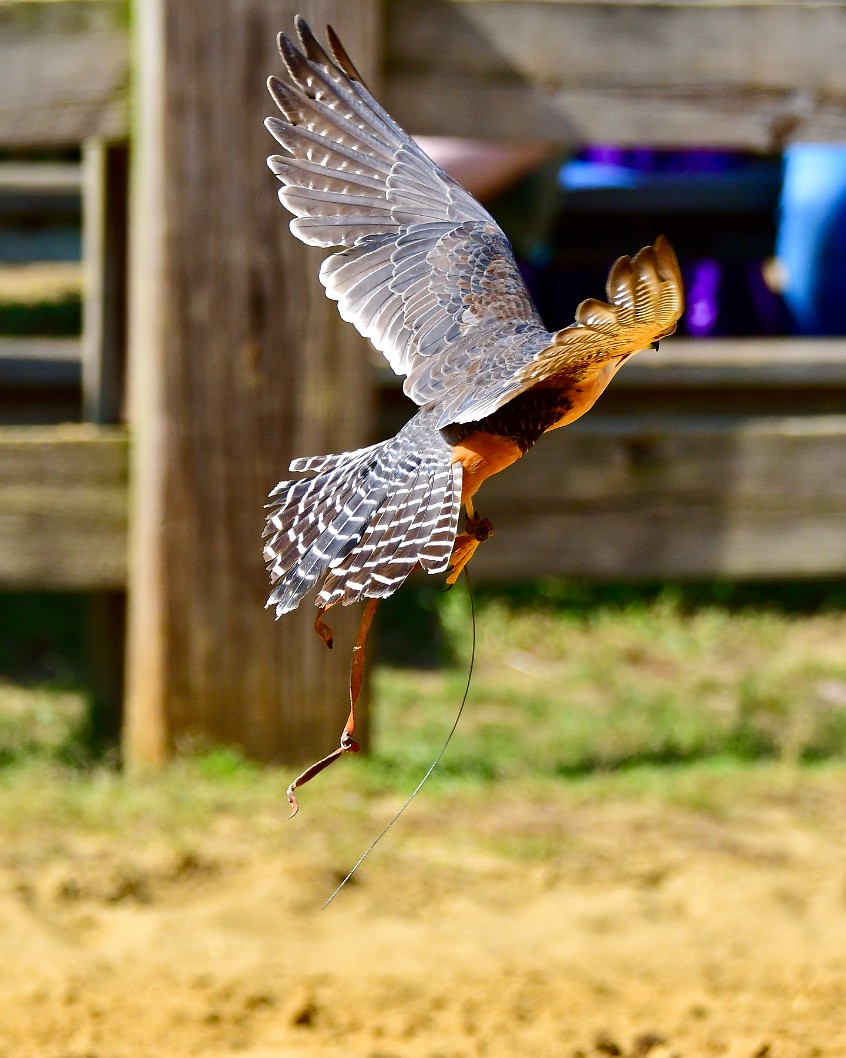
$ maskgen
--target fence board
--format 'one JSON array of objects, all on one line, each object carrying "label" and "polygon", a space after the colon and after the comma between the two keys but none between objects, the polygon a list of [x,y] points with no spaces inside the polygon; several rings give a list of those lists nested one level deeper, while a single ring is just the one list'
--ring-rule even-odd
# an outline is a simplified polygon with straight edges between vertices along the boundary
[{"label": "fence board", "polygon": [[0,582],[5,588],[103,590],[124,587],[126,580],[128,438],[122,428],[95,428],[83,424],[58,427],[0,427]]},{"label": "fence board", "polygon": [[772,338],[723,338],[702,340],[675,338],[666,341],[656,350],[645,350],[632,359],[614,379],[614,389],[675,388],[688,390],[703,389],[735,390],[835,388],[846,390],[846,340],[840,338],[820,339]]},{"label": "fence board", "polygon": [[[552,0],[384,0],[387,33],[384,96],[393,115],[417,134],[543,140],[567,145],[587,141],[660,146],[709,145],[772,150],[790,141],[842,141],[846,136],[846,76],[841,58],[846,48],[846,28],[840,4],[798,0],[751,3],[728,0],[663,0],[659,2]],[[126,0],[33,1],[0,5],[0,143],[39,145],[80,143],[88,137],[123,138],[128,132],[129,54]]]},{"label": "fence board", "polygon": [[593,580],[616,580],[710,578],[772,579],[843,576],[846,571],[843,510],[796,513],[790,510],[722,510],[692,505],[668,509],[658,506],[651,510],[571,512],[535,516],[519,523],[499,516],[495,510],[484,509],[496,526],[495,534],[473,561],[475,580],[505,582],[541,577],[568,576]]},{"label": "fence board", "polygon": [[593,578],[694,577],[780,577],[846,574],[846,415],[750,419],[711,417],[696,419],[594,416],[544,439],[522,463],[491,481],[477,500],[477,509],[495,524],[494,536],[473,561],[476,577],[506,580],[552,575],[569,575]]},{"label": "fence board", "polygon": [[[846,415],[748,419],[715,416],[693,420],[667,416],[651,419],[596,415],[546,438],[522,462],[487,483],[478,498],[480,511],[494,521],[495,534],[472,561],[476,580],[514,580],[534,576],[570,575],[590,578],[828,576],[846,574]],[[118,427],[0,428],[0,584],[13,587],[95,589],[125,585],[127,434]]]},{"label": "fence board", "polygon": [[125,138],[128,128],[129,70],[129,0],[70,0],[32,3],[0,3],[0,142],[5,146],[76,146],[92,136],[108,139]]},{"label": "fence board", "polygon": [[600,142],[651,146],[708,145],[774,150],[790,140],[841,141],[846,137],[846,74],[841,60],[846,44],[846,25],[840,4],[820,4],[804,0],[752,4],[722,0],[588,3],[583,0],[436,0],[423,4],[413,0],[394,0],[388,5],[387,104],[394,116],[417,134],[446,134],[480,138],[531,139],[563,143]]}]

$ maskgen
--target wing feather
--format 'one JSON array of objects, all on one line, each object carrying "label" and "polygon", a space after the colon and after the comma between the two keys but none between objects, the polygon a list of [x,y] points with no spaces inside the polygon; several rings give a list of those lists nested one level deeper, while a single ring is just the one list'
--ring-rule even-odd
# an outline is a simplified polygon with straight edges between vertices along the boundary
[{"label": "wing feather", "polygon": [[279,46],[291,83],[271,77],[267,86],[283,117],[267,119],[266,125],[288,155],[268,158],[269,166],[283,184],[278,197],[294,216],[290,230],[305,243],[343,249],[324,259],[319,275],[328,297],[338,302],[339,312],[380,350],[397,373],[406,376],[404,390],[417,404],[439,403],[439,425],[481,419],[529,387],[563,372],[640,350],[673,330],[683,308],[682,282],[673,250],[663,237],[631,258],[622,257],[610,268],[606,302],[591,298],[579,305],[574,325],[552,334],[544,327],[522,279],[509,242],[491,217],[463,188],[434,164],[373,98],[334,32],[328,28],[329,52],[321,46],[303,19],[295,18],[299,47],[282,33]]},{"label": "wing feather", "polygon": [[486,360],[480,367],[482,379],[464,395],[450,394],[445,401],[440,424],[474,421],[489,414],[532,386],[565,374],[569,375],[641,350],[673,332],[684,308],[683,282],[676,257],[667,239],[660,235],[652,247],[645,247],[632,258],[622,257],[612,265],[606,288],[608,303],[589,298],[578,306],[575,324],[554,333],[552,342],[529,359],[524,359],[525,347],[515,350],[507,335],[502,336],[498,357]]},{"label": "wing feather", "polygon": [[[295,21],[300,47],[283,34],[278,43],[291,83],[271,77],[267,86],[284,119],[269,118],[266,125],[289,156],[272,155],[267,164],[283,184],[279,200],[295,217],[290,226],[297,238],[314,245],[347,247],[324,262],[319,275],[329,297],[338,301],[340,314],[374,342],[397,373],[409,375],[424,359],[445,357],[440,369],[430,374],[419,370],[417,378],[438,377],[438,388],[463,385],[465,362],[483,355],[487,334],[498,328],[501,311],[498,302],[507,288],[518,295],[510,301],[535,330],[549,338],[526,290],[507,240],[489,214],[421,150],[372,97],[333,32],[329,32],[331,59],[301,17]],[[407,382],[405,391],[420,405],[440,395]],[[375,282],[384,284],[385,296],[377,299],[370,284],[358,285],[372,269]]]}]

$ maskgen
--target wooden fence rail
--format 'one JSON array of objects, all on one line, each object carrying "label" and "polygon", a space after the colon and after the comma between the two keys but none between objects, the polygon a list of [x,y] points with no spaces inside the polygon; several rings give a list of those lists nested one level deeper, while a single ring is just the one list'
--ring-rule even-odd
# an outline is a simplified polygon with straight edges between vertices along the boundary
[{"label": "wooden fence rail", "polygon": [[7,588],[24,589],[94,591],[125,588],[127,577],[127,523],[128,435],[124,427],[97,427],[86,424],[70,424],[59,427],[0,427],[0,584]]},{"label": "wooden fence rail", "polygon": [[[789,141],[842,141],[846,136],[846,25],[840,4],[801,0],[748,3],[743,0],[663,0],[659,3],[615,0],[384,0],[384,97],[393,115],[414,133],[547,141],[565,145],[584,141],[657,146],[714,145],[776,151]],[[89,138],[118,139],[128,136],[130,65],[128,0],[72,0],[0,4],[0,143],[34,145],[78,144]],[[316,5],[302,0],[301,7],[318,24]]]},{"label": "wooden fence rail", "polygon": [[[480,497],[480,510],[494,522],[496,533],[473,561],[478,580],[505,581],[553,575],[609,579],[693,577],[791,577],[846,576],[846,415],[754,418],[598,416],[549,438],[518,467],[491,482]],[[67,427],[60,430],[9,426],[0,430],[0,581],[6,588],[108,590],[126,586],[128,437],[122,428]],[[252,513],[259,531],[259,509]]]},{"label": "wooden fence rail", "polygon": [[479,508],[495,525],[495,534],[473,563],[477,578],[514,580],[551,574],[600,579],[801,577],[846,574],[846,415],[782,418],[600,416],[549,439],[528,457],[527,473],[493,481]]},{"label": "wooden fence rail", "polygon": [[[479,496],[480,509],[495,523],[496,534],[474,559],[476,578],[503,581],[554,574],[592,578],[846,576],[846,342],[777,340],[694,342],[670,339],[627,364],[589,417],[548,437],[518,466],[490,481]],[[11,587],[108,589],[126,586],[128,434],[124,428],[77,424],[58,428],[10,427],[0,428],[0,581]],[[404,412],[392,407],[398,387],[393,377],[383,388],[382,433],[390,432]],[[273,483],[270,469],[248,514],[258,540],[263,490]],[[721,408],[714,408],[714,393],[723,395]]]}]

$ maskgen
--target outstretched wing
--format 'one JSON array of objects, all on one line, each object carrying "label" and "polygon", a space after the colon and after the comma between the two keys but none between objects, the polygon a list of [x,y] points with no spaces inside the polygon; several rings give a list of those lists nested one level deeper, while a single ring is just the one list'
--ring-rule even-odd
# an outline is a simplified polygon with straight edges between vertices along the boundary
[{"label": "outstretched wing", "polygon": [[289,154],[269,157],[268,164],[283,184],[279,199],[295,216],[290,230],[305,243],[346,248],[324,260],[319,274],[328,296],[338,302],[341,316],[372,341],[398,374],[407,376],[403,390],[420,405],[435,401],[440,405],[439,425],[478,420],[542,380],[643,349],[673,330],[683,309],[682,281],[674,253],[663,236],[632,258],[622,257],[612,267],[607,286],[608,304],[591,298],[579,305],[575,324],[554,334],[545,329],[520,275],[510,244],[491,216],[466,191],[439,168],[375,101],[330,27],[328,34],[331,56],[321,47],[300,15],[295,20],[299,49],[282,33],[278,44],[293,85],[270,77],[268,87],[283,117],[266,119],[267,127]]},{"label": "outstretched wing", "polygon": [[674,251],[665,236],[659,236],[653,247],[644,247],[633,257],[623,256],[612,265],[606,286],[608,302],[588,298],[578,306],[575,323],[551,336],[551,343],[527,357],[527,348],[503,343],[486,357],[476,374],[472,389],[445,392],[440,425],[478,420],[491,413],[520,393],[545,380],[590,372],[591,366],[615,360],[648,347],[673,332],[684,309],[683,281]]},{"label": "outstretched wing", "polygon": [[333,32],[329,29],[330,58],[301,17],[295,19],[300,48],[280,34],[279,47],[293,85],[271,77],[267,86],[283,117],[267,119],[267,127],[289,154],[269,158],[267,163],[283,184],[279,199],[295,216],[290,229],[302,242],[347,248],[325,259],[319,275],[329,297],[338,301],[340,314],[375,344],[398,374],[407,376],[405,392],[420,405],[439,398],[456,387],[464,392],[491,341],[507,341],[530,357],[551,341],[524,285],[507,239],[491,216],[465,190],[440,169],[389,116],[370,94]]}]

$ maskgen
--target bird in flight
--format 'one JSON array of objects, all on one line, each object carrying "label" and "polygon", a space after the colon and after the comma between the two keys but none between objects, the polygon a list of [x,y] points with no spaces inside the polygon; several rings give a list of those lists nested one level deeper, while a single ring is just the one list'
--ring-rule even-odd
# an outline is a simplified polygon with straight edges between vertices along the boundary
[{"label": "bird in flight", "polygon": [[[342,315],[385,356],[419,410],[393,438],[354,451],[294,459],[289,470],[306,476],[280,482],[271,493],[264,551],[273,588],[267,603],[279,616],[294,609],[318,582],[316,631],[331,645],[331,632],[321,618],[330,607],[367,598],[350,679],[353,708],[360,684],[364,645],[377,601],[394,593],[416,566],[454,581],[492,527],[475,513],[473,498],[484,481],[521,458],[546,432],[569,424],[589,410],[627,358],[673,332],[684,308],[682,279],[674,253],[666,237],[611,265],[605,301],[589,298],[578,306],[574,323],[557,331],[547,331],[523,282],[509,242],[491,215],[463,188],[435,164],[374,99],[332,28],[327,26],[327,52],[300,15],[295,19],[296,43],[281,33],[278,44],[290,81],[269,77],[268,89],[281,114],[267,119],[266,126],[285,151],[267,162],[282,184],[278,198],[294,216],[289,229],[304,243],[337,249],[323,261],[318,278]],[[320,770],[343,752],[356,750],[353,709],[338,750],[313,767]],[[295,812],[294,789],[313,775],[305,772],[288,791]],[[462,505],[466,525],[458,532]]]}]

